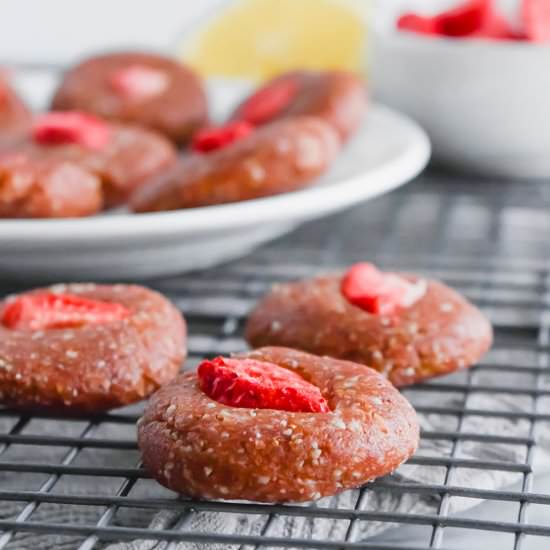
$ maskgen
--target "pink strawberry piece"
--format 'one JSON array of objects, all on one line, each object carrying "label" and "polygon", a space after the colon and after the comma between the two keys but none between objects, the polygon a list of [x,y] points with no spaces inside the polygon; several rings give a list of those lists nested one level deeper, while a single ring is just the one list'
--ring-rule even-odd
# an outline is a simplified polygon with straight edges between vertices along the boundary
[{"label": "pink strawberry piece", "polygon": [[394,273],[383,273],[370,263],[360,263],[351,267],[344,276],[341,283],[341,291],[344,297],[352,304],[370,313],[382,315],[390,315],[394,313],[400,308],[406,308],[411,306],[425,294],[425,282],[412,283]]},{"label": "pink strawberry piece", "polygon": [[549,0],[523,0],[521,10],[523,22],[527,39],[533,42],[543,43],[550,42],[550,4]]},{"label": "pink strawberry piece", "polygon": [[146,99],[161,94],[168,88],[169,82],[169,77],[164,71],[143,65],[136,64],[117,70],[112,74],[109,82],[112,88],[120,95],[127,98],[136,99]]},{"label": "pink strawberry piece", "polygon": [[16,330],[42,330],[75,327],[82,325],[108,323],[124,319],[130,314],[129,310],[121,304],[93,300],[70,294],[60,294],[49,292],[40,292],[29,294],[23,294],[7,304],[0,313],[0,322],[6,327]]},{"label": "pink strawberry piece", "polygon": [[207,153],[223,148],[230,144],[247,136],[253,132],[253,126],[245,121],[230,122],[223,126],[217,127],[206,128],[198,131],[193,138],[192,145],[192,149],[198,152]]},{"label": "pink strawberry piece", "polygon": [[495,11],[491,11],[483,22],[482,27],[470,35],[471,38],[483,38],[499,40],[520,40],[523,38],[517,33],[516,33],[505,17],[501,14]]},{"label": "pink strawberry piece", "polygon": [[469,0],[455,8],[442,13],[436,16],[437,24],[440,30],[441,34],[453,37],[461,37],[470,35],[480,30],[492,11],[492,0]]},{"label": "pink strawberry piece", "polygon": [[412,13],[406,13],[399,17],[397,24],[397,29],[405,31],[409,31],[421,34],[434,35],[439,35],[439,30],[437,20],[432,17],[423,16]]},{"label": "pink strawberry piece", "polygon": [[240,107],[238,111],[238,118],[255,125],[263,124],[272,120],[280,114],[290,103],[294,98],[298,92],[298,87],[295,75],[290,75],[285,78],[279,78],[271,84],[263,87],[245,101]]},{"label": "pink strawberry piece", "polygon": [[51,112],[37,117],[32,130],[33,139],[38,143],[45,145],[52,145],[73,144],[80,145],[89,149],[98,150],[103,148],[108,142],[110,133],[107,124],[95,116],[84,113],[73,111],[65,112]]},{"label": "pink strawberry piece", "polygon": [[248,359],[237,359],[218,357],[212,360],[205,360],[199,366],[197,371],[200,389],[213,400],[228,406],[243,408],[272,409],[292,412],[319,413],[326,413],[330,410],[318,387],[308,382],[292,371],[271,363]]}]

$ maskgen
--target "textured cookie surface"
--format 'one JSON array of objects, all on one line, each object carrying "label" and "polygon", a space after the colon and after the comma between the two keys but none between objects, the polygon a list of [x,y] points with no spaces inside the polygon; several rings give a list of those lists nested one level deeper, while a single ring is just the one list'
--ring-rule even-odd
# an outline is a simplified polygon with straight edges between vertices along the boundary
[{"label": "textured cookie surface", "polygon": [[414,410],[402,395],[386,380],[373,370],[348,362],[316,356],[284,348],[264,348],[232,357],[268,362],[290,370],[318,388],[330,408],[329,412],[290,412],[286,410],[239,408],[225,405],[214,400],[201,391],[196,373],[184,374],[158,391],[151,399],[139,424],[138,439],[145,467],[160,483],[177,492],[202,498],[242,499],[269,502],[309,501],[361,485],[377,477],[390,473],[413,454],[417,447],[419,430]]},{"label": "textured cookie surface", "polygon": [[74,162],[60,161],[53,159],[32,160],[24,154],[0,154],[0,218],[59,218],[89,216],[100,211],[103,205],[103,198],[100,180],[93,174]]},{"label": "textured cookie surface", "polygon": [[[37,141],[36,137],[29,137],[13,149],[14,153],[23,153],[32,159],[62,161],[69,161],[94,174],[100,179],[105,206],[116,206],[126,201],[130,194],[154,176],[168,168],[176,159],[176,151],[173,145],[160,134],[135,126],[103,122],[97,118],[97,124],[103,125],[105,130],[105,141],[98,147],[92,148],[80,143],[65,142],[61,143],[46,143]],[[70,116],[74,113],[57,113],[53,115]]]},{"label": "textured cookie surface", "polygon": [[[256,307],[247,321],[246,339],[254,347],[270,345],[292,347],[321,355],[326,355],[361,363],[380,371],[398,386],[409,385],[431,377],[441,375],[472,365],[488,350],[492,342],[492,327],[480,311],[455,291],[437,281],[427,281],[426,294],[411,306],[391,316],[372,314],[351,304],[341,293],[341,276],[329,276],[276,286]],[[417,277],[405,276],[411,282],[418,281]]]},{"label": "textured cookie surface", "polygon": [[334,130],[320,119],[312,117],[296,117],[271,124],[258,129],[245,137],[209,154],[195,154],[185,158],[172,169],[162,174],[134,194],[131,201],[133,209],[138,212],[157,211],[212,205],[252,199],[300,189],[311,183],[329,168],[339,149],[338,139]]},{"label": "textured cookie surface", "polygon": [[238,106],[231,118],[262,124],[271,122],[276,119],[297,116],[318,116],[334,127],[342,140],[347,140],[357,129],[361,123],[367,108],[367,96],[364,84],[359,77],[352,73],[343,71],[314,72],[310,71],[296,71],[282,74],[264,85]]},{"label": "textured cookie surface", "polygon": [[[167,57],[152,54],[136,52],[123,52],[103,55],[85,60],[67,73],[53,99],[52,108],[58,110],[82,110],[115,121],[143,126],[163,134],[176,143],[185,143],[195,131],[207,121],[207,104],[205,92],[199,79],[191,69]],[[157,94],[148,84],[149,94],[128,94],[123,91],[134,81],[141,82],[139,77],[127,77],[121,81],[129,83],[125,87],[118,85],[120,72],[131,70],[134,74],[141,69],[142,73],[146,71],[153,71],[157,73],[157,78],[165,79],[165,85],[157,86]]]},{"label": "textured cookie surface", "polygon": [[[185,357],[186,328],[184,320],[174,306],[158,293],[139,286],[127,285],[67,284],[34,291],[5,299],[0,305],[4,320],[0,325],[0,395],[2,404],[25,409],[46,409],[97,412],[139,401],[176,376]],[[103,302],[125,308],[129,314],[123,318],[99,323],[85,323],[75,326],[37,330],[20,328],[7,320],[13,320],[13,314],[6,315],[6,310],[17,298],[42,295],[46,292]],[[46,315],[60,315],[51,311],[34,315],[39,322],[44,322]]]}]

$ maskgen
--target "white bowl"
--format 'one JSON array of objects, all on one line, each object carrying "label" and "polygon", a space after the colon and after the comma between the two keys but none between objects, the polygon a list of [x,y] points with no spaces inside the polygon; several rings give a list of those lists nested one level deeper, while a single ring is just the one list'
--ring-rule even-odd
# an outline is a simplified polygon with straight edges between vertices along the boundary
[{"label": "white bowl", "polygon": [[454,168],[483,175],[511,178],[544,178],[550,176],[550,55],[550,46],[515,42],[435,38],[409,33],[378,29],[372,35],[371,56],[371,87],[375,98],[411,116],[425,128],[432,141],[434,161]]}]

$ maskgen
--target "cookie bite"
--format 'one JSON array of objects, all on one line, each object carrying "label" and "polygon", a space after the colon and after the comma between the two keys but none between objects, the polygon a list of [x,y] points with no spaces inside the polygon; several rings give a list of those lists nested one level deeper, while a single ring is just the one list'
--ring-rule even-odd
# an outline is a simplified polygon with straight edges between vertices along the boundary
[{"label": "cookie bite", "polygon": [[0,74],[0,151],[12,146],[22,139],[28,131],[31,124],[32,116],[30,111],[23,101],[9,84],[6,78]]},{"label": "cookie bite", "polygon": [[360,125],[367,108],[367,96],[364,83],[358,76],[350,72],[334,70],[321,72],[307,71],[296,71],[285,73],[266,83],[240,104],[232,115],[232,119],[246,121],[255,125],[262,125],[281,118],[306,115],[321,117],[336,130],[343,141],[349,139]]},{"label": "cookie bite", "polygon": [[278,285],[260,301],[249,317],[246,327],[246,338],[252,346],[285,346],[356,362],[378,370],[397,386],[405,386],[471,366],[487,352],[492,342],[492,326],[479,310],[458,293],[440,282],[409,274],[380,272],[373,264],[363,263],[351,267],[346,273]]},{"label": "cookie bite", "polygon": [[312,117],[296,117],[276,122],[271,125],[256,129],[247,123],[234,122],[220,128],[210,129],[199,132],[193,143],[194,154],[184,157],[171,169],[159,175],[132,196],[131,205],[135,212],[147,212],[180,209],[243,201],[297,190],[310,184],[328,169],[339,151],[339,140],[334,130],[321,119]]},{"label": "cookie bite", "polygon": [[162,55],[138,52],[120,52],[93,57],[83,61],[66,73],[52,101],[52,110],[77,110],[91,113],[114,122],[137,125],[159,132],[177,144],[185,144],[194,132],[206,123],[208,117],[206,96],[200,79],[189,67]]},{"label": "cookie bite", "polygon": [[11,296],[0,302],[0,402],[6,406],[27,410],[46,410],[96,413],[140,401],[176,376],[186,356],[186,324],[178,310],[160,294],[140,286],[125,285],[64,284]]},{"label": "cookie bite", "polygon": [[154,132],[135,126],[110,123],[89,114],[77,112],[51,112],[35,117],[29,137],[12,151],[25,154],[28,158],[44,160],[67,161],[75,163],[98,177],[101,182],[104,206],[109,207],[116,206],[125,202],[133,191],[170,166],[176,161],[176,151],[173,145],[164,137]]},{"label": "cookie bite", "polygon": [[103,199],[101,183],[98,177],[75,162],[52,159],[34,159],[23,153],[0,153],[0,218],[62,218],[87,216],[99,212],[103,205]]},{"label": "cookie bite", "polygon": [[323,358],[289,349],[272,347],[202,362],[196,372],[183,374],[152,396],[139,423],[138,440],[145,468],[161,484],[177,492],[199,498],[248,500],[266,502],[300,502],[314,500],[360,486],[378,477],[391,473],[414,453],[418,445],[419,429],[414,409],[391,384],[375,371],[353,363],[330,358]]}]

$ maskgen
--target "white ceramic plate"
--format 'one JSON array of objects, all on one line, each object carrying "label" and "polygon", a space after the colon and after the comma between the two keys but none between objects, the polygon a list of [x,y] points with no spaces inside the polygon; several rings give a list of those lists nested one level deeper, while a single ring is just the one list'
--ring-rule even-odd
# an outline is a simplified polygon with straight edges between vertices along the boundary
[{"label": "white ceramic plate", "polygon": [[[387,192],[409,181],[423,169],[430,157],[430,145],[426,134],[411,120],[385,107],[373,104],[362,128],[347,146],[329,173],[309,189],[258,200],[178,211],[135,215],[123,211],[89,218],[62,220],[0,220],[0,277],[49,280],[130,280],[177,273],[211,266],[243,255],[262,243],[288,232],[304,221],[324,216]],[[233,103],[237,94],[225,86],[216,86],[213,101],[223,111],[229,97]]]}]

